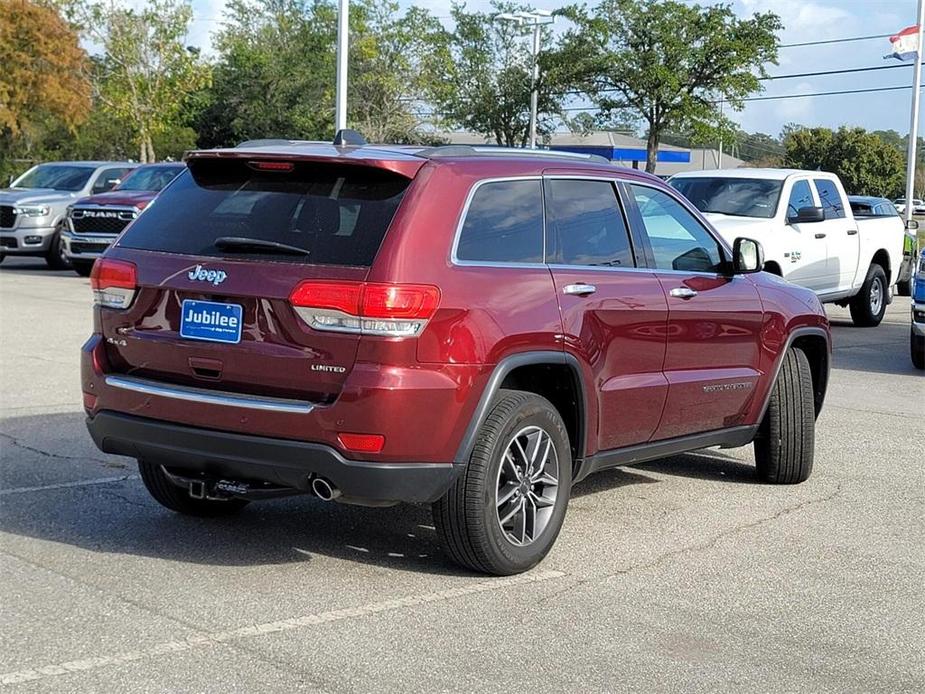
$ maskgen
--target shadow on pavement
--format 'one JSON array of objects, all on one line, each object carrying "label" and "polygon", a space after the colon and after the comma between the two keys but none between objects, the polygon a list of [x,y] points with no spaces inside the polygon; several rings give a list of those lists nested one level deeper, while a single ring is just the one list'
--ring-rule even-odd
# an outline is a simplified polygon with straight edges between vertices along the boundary
[{"label": "shadow on pavement", "polygon": [[[207,565],[244,566],[310,562],[314,554],[395,569],[446,575],[467,575],[466,571],[450,563],[442,552],[428,506],[404,504],[386,508],[371,508],[325,503],[309,495],[252,503],[235,517],[212,519],[185,517],[162,508],[149,496],[139,479],[21,492],[7,489],[0,499],[0,532],[64,544],[95,552],[144,556]],[[573,497],[612,492],[628,485],[657,483],[643,471],[729,482],[754,482],[754,469],[712,451],[699,454],[678,456],[630,468],[603,471],[584,480],[573,489]],[[19,466],[53,465],[65,473],[69,465],[99,465],[99,478],[112,477],[112,469],[82,457],[71,460],[59,454],[39,456],[47,448],[61,449],[61,441],[46,440],[43,436],[86,437],[80,412],[6,419],[3,429],[28,433],[25,442],[33,451],[25,454],[8,445],[0,453],[2,468],[9,473]],[[17,487],[42,486],[38,478],[19,467]],[[130,459],[118,458],[129,464],[126,474],[136,473]],[[86,448],[73,442],[66,447],[72,450]],[[85,466],[82,475],[74,475],[73,480],[87,479]]]}]

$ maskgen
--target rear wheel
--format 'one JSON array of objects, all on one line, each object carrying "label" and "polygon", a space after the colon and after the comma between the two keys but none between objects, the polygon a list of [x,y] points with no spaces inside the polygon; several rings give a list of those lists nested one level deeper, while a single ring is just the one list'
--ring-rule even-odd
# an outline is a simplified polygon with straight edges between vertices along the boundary
[{"label": "rear wheel", "polygon": [[51,270],[62,270],[70,268],[71,264],[65,253],[64,241],[62,237],[63,224],[59,224],[53,236],[48,250],[45,256],[46,263]]},{"label": "rear wheel", "polygon": [[896,292],[898,296],[906,297],[911,296],[911,280],[897,282],[896,287]]},{"label": "rear wheel", "polygon": [[875,263],[870,266],[864,283],[859,291],[850,301],[850,311],[854,324],[860,327],[874,327],[880,324],[886,311],[887,301],[887,285],[886,274],[880,265]]},{"label": "rear wheel", "polygon": [[2,263],[5,259],[5,254],[0,254],[0,263]]},{"label": "rear wheel", "polygon": [[92,271],[94,261],[80,260],[70,260],[72,269],[79,275],[83,277],[89,277]]},{"label": "rear wheel", "polygon": [[567,432],[559,414],[549,401],[533,393],[507,390],[499,394],[479,432],[477,440],[465,470],[443,497],[432,506],[435,525],[450,558],[464,567],[497,575],[508,575],[526,571],[541,561],[554,544],[565,516],[571,485],[571,455]]},{"label": "rear wheel", "polygon": [[911,331],[910,338],[910,345],[911,359],[916,369],[925,370],[925,336],[915,334],[915,332]]},{"label": "rear wheel", "polygon": [[167,477],[161,465],[139,460],[138,464],[143,483],[153,498],[162,505],[171,510],[183,514],[204,517],[210,517],[231,515],[239,511],[250,502],[240,499],[218,500],[192,498],[186,490],[172,483]]},{"label": "rear wheel", "polygon": [[798,349],[790,349],[786,354],[771,395],[769,406],[754,443],[757,473],[758,477],[765,482],[777,484],[791,484],[803,482],[810,476],[813,467],[815,414],[812,376],[808,360],[804,352]]}]

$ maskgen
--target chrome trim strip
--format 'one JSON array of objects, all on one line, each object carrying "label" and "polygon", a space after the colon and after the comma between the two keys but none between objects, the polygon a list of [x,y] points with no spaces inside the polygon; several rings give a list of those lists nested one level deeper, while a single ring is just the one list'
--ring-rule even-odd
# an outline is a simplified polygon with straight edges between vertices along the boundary
[{"label": "chrome trim strip", "polygon": [[308,414],[314,409],[313,405],[302,401],[235,393],[224,393],[208,389],[184,386],[168,386],[148,379],[120,376],[105,376],[105,383],[109,386],[142,394],[206,404],[300,414]]}]

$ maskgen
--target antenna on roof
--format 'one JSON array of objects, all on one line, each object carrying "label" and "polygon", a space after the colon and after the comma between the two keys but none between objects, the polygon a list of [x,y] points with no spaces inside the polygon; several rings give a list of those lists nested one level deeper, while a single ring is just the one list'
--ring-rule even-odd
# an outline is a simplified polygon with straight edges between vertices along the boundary
[{"label": "antenna on roof", "polygon": [[333,143],[336,146],[345,146],[349,145],[360,146],[368,144],[363,135],[357,131],[352,129],[340,129],[336,134]]}]

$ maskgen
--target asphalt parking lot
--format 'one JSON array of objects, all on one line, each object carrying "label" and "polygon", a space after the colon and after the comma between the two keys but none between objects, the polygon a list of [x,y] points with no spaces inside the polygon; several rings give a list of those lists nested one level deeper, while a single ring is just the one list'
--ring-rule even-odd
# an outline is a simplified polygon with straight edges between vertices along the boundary
[{"label": "asphalt parking lot", "polygon": [[908,353],[908,301],[897,299],[879,329],[854,329],[845,310],[833,308],[835,355],[828,400],[818,424],[815,475],[798,487],[771,487],[755,483],[751,449],[704,451],[591,477],[575,489],[562,534],[549,558],[534,572],[510,579],[489,579],[457,570],[441,555],[427,507],[364,509],[299,497],[253,505],[235,519],[203,520],[176,516],[158,506],[143,489],[132,461],[99,453],[84,430],[77,353],[91,326],[89,282],[69,273],[48,272],[41,261],[8,258],[0,268],[0,349],[2,353],[0,447],[0,688],[23,692],[436,691],[615,691],[892,692],[925,690],[925,478],[922,431],[925,423],[925,376],[912,368]]}]

